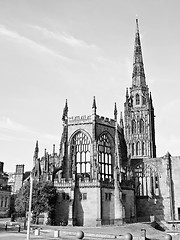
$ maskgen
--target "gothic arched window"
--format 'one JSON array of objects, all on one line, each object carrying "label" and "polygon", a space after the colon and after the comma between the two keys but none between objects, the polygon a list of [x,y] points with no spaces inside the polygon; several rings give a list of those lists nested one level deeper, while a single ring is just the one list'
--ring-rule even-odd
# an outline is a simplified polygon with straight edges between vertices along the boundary
[{"label": "gothic arched window", "polygon": [[98,161],[100,169],[101,178],[104,180],[107,179],[111,180],[113,177],[112,164],[112,160],[111,145],[109,140],[106,134],[104,134],[99,138],[98,143]]},{"label": "gothic arched window", "polygon": [[76,169],[76,173],[85,177],[90,176],[90,140],[88,136],[82,132],[78,132],[78,133],[73,137],[71,145],[72,153],[73,160],[74,158],[73,164]]},{"label": "gothic arched window", "polygon": [[3,207],[7,207],[8,205],[8,198],[6,196],[5,201],[5,206]]},{"label": "gothic arched window", "polygon": [[146,103],[146,99],[143,95],[142,97],[142,104],[145,105]]},{"label": "gothic arched window", "polygon": [[143,141],[142,144],[142,155],[144,155],[145,145]]},{"label": "gothic arched window", "polygon": [[140,148],[140,143],[138,141],[136,144],[136,154],[137,156],[141,154],[139,154]]},{"label": "gothic arched window", "polygon": [[136,105],[139,105],[140,103],[140,98],[139,94],[136,94]]},{"label": "gothic arched window", "polygon": [[3,207],[4,199],[5,198],[1,197],[1,207]]},{"label": "gothic arched window", "polygon": [[132,156],[134,156],[134,143],[132,143]]},{"label": "gothic arched window", "polygon": [[140,119],[140,133],[143,133],[144,131],[144,123],[143,119]]},{"label": "gothic arched window", "polygon": [[132,120],[132,134],[136,133],[136,124],[135,120]]}]

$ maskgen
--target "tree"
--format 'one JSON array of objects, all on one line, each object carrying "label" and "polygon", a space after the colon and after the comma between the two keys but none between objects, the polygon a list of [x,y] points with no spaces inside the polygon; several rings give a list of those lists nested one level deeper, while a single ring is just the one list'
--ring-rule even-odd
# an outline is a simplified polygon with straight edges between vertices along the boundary
[{"label": "tree", "polygon": [[[51,220],[51,224],[52,223],[54,216],[56,200],[57,195],[56,190],[52,182],[49,181],[45,182],[33,180],[32,204],[31,209],[32,209],[33,219],[34,223],[38,223],[39,215],[46,212]],[[25,216],[25,214],[29,207],[29,203],[30,183],[26,182],[19,192],[15,201],[15,208],[18,216]]]}]

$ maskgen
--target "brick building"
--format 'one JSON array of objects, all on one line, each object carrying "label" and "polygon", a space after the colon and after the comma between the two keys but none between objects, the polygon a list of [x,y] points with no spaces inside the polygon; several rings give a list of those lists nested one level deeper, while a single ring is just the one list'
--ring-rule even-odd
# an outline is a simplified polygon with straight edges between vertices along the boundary
[{"label": "brick building", "polygon": [[12,187],[8,186],[8,174],[4,172],[3,167],[4,169],[4,163],[2,162],[0,162],[0,217],[7,217],[9,215],[10,205],[11,188]]}]

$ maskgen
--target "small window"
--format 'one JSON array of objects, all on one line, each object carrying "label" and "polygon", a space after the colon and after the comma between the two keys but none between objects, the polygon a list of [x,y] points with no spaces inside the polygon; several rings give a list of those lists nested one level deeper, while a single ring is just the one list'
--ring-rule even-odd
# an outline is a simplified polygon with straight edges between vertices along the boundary
[{"label": "small window", "polygon": [[107,201],[111,201],[111,193],[105,193],[105,200]]},{"label": "small window", "polygon": [[68,193],[63,192],[62,194],[62,198],[64,201],[68,201],[70,198]]},{"label": "small window", "polygon": [[139,105],[140,103],[140,99],[139,94],[136,94],[136,105]]},{"label": "small window", "polygon": [[87,200],[87,193],[81,193],[79,194],[79,198],[80,202],[82,200]]},{"label": "small window", "polygon": [[180,208],[178,208],[178,220],[180,220]]},{"label": "small window", "polygon": [[83,193],[82,195],[82,199],[85,200],[87,200],[87,193]]},{"label": "small window", "polygon": [[123,202],[126,202],[126,193],[125,195],[123,192],[122,197]]}]

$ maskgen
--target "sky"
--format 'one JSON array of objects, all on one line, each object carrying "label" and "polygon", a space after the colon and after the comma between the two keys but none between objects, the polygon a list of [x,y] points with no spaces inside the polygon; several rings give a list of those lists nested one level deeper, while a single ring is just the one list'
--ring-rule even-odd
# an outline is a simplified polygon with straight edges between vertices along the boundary
[{"label": "sky", "polygon": [[93,96],[96,96],[97,114],[113,119],[114,103],[117,103],[119,117],[124,105],[126,89],[132,85],[133,52],[135,36],[135,20],[138,15],[146,80],[152,95],[155,112],[155,122],[157,157],[164,156],[168,150],[172,156],[180,156],[180,96],[179,92],[180,82],[179,76],[180,60],[180,16],[179,12],[180,6],[179,0],[98,0],[0,0],[0,161],[4,162],[4,171],[14,173],[16,164],[24,164],[26,171],[31,170],[33,161],[33,155],[36,141],[39,140],[40,156],[44,155],[44,148],[51,154],[54,143],[58,153],[62,129],[62,112],[67,98],[70,116],[91,115]]}]

